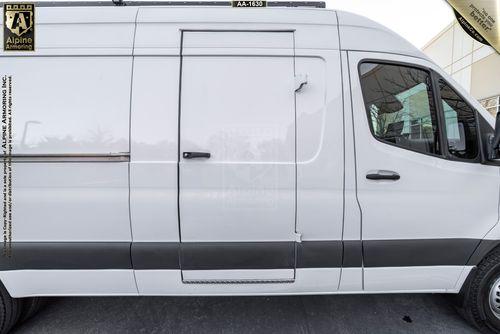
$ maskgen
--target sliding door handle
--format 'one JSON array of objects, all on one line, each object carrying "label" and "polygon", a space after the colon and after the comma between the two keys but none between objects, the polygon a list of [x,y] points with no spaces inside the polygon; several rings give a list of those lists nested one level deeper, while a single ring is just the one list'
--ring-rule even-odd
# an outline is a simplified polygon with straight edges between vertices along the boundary
[{"label": "sliding door handle", "polygon": [[186,159],[204,158],[208,158],[207,159],[211,157],[211,154],[207,152],[183,152],[183,158]]},{"label": "sliding door handle", "polygon": [[400,175],[396,172],[392,171],[388,171],[378,170],[380,171],[370,172],[366,175],[366,179],[373,180],[391,180],[396,181],[400,179]]}]

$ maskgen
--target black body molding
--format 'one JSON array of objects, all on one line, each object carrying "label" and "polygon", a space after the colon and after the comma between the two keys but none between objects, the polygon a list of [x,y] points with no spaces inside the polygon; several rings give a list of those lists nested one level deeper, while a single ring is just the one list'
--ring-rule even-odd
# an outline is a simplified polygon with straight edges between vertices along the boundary
[{"label": "black body molding", "polygon": [[[184,270],[253,269],[320,268],[361,267],[402,267],[406,266],[475,265],[488,253],[500,243],[500,241],[472,239],[413,239],[407,240],[330,241],[275,242],[209,243],[143,242],[17,242],[11,243],[10,256],[0,256],[0,270],[45,269],[66,269],[70,270],[83,269],[180,269],[180,257]],[[295,257],[295,262],[291,261]]]}]

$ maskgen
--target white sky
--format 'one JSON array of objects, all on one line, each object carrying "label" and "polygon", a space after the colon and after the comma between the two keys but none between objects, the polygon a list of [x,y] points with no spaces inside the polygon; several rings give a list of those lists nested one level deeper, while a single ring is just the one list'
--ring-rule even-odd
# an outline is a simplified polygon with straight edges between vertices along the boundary
[{"label": "white sky", "polygon": [[450,6],[443,0],[324,0],[327,4],[327,8],[343,10],[365,16],[386,26],[402,36],[419,48],[421,48],[454,20],[454,15]]}]

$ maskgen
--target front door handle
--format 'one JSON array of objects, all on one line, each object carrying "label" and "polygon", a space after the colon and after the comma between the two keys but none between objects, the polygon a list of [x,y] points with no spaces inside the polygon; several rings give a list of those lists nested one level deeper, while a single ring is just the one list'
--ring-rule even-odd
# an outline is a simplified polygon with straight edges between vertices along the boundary
[{"label": "front door handle", "polygon": [[380,171],[370,172],[366,175],[366,179],[373,180],[391,180],[396,181],[400,179],[400,175],[396,172],[392,171],[388,171],[378,170]]},{"label": "front door handle", "polygon": [[183,152],[183,158],[186,159],[204,158],[208,158],[207,159],[211,157],[211,154],[207,152]]}]

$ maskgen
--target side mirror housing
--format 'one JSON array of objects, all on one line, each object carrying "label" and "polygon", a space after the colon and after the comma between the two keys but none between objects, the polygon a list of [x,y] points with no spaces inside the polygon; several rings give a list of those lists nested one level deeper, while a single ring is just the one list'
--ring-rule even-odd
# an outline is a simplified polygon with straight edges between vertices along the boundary
[{"label": "side mirror housing", "polygon": [[489,160],[494,160],[498,159],[500,142],[500,113],[497,113],[496,117],[495,128],[494,136],[492,138],[490,142],[489,149]]}]

